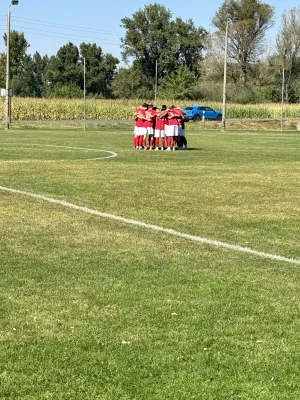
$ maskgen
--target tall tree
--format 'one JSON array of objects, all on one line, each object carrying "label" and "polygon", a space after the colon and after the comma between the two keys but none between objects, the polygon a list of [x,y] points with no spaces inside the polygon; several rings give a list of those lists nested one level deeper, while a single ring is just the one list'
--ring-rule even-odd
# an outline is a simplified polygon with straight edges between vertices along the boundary
[{"label": "tall tree", "polygon": [[123,59],[126,61],[131,58],[139,64],[142,75],[150,79],[146,79],[144,86],[146,91],[153,90],[153,83],[155,74],[156,62],[158,62],[158,75],[159,81],[166,75],[184,65],[196,74],[198,70],[196,66],[202,57],[202,53],[205,46],[205,41],[208,33],[201,27],[196,28],[192,20],[184,21],[180,18],[173,20],[171,11],[156,3],[146,6],[136,12],[130,17],[126,17],[121,20],[123,26],[126,30],[126,36],[122,39]]},{"label": "tall tree", "polygon": [[80,85],[82,84],[82,71],[78,63],[79,57],[79,52],[78,48],[74,44],[69,42],[69,43],[61,47],[58,51],[56,56],[52,56],[49,61],[46,71],[45,76],[47,82],[49,86],[53,88],[57,87],[71,84]]},{"label": "tall tree", "polygon": [[279,63],[278,67],[285,68],[285,79],[286,83],[285,88],[285,95],[286,101],[296,101],[300,98],[300,94],[299,90],[300,86],[300,8],[294,8],[282,14],[281,26],[276,42],[279,59]]},{"label": "tall tree", "polygon": [[191,99],[199,96],[195,89],[197,81],[195,75],[189,70],[187,66],[181,65],[177,70],[172,72],[167,76],[164,79],[160,89],[160,96],[167,98],[172,98],[176,100]]},{"label": "tall tree", "polygon": [[111,85],[115,72],[118,59],[109,54],[103,54],[102,49],[95,44],[82,43],[79,50],[73,43],[69,43],[58,50],[57,55],[50,58],[46,73],[46,79],[50,87],[48,95],[54,94],[58,96],[66,97],[69,89],[71,97],[81,96],[84,86],[84,75],[83,66],[78,63],[85,57],[86,61],[86,89],[88,95],[98,95],[102,97],[109,97],[111,93]]},{"label": "tall tree", "polygon": [[[23,33],[12,30],[10,34],[10,72],[11,86],[14,91],[15,95],[26,95],[31,91],[30,86],[31,84],[28,75],[30,73],[31,69],[30,63],[31,59],[27,54],[27,50],[30,46]],[[5,87],[6,65],[6,56],[5,52],[0,54],[0,79],[1,87]],[[7,36],[5,33],[3,38],[6,46],[7,44]]]},{"label": "tall tree", "polygon": [[141,64],[136,61],[134,61],[132,66],[128,68],[120,68],[114,79],[112,83],[113,96],[116,98],[135,99],[152,99],[154,94],[153,85],[153,78],[148,76],[144,75]]},{"label": "tall tree", "polygon": [[47,55],[43,56],[38,52],[36,52],[32,57],[32,79],[34,90],[34,96],[39,97],[43,96],[45,89],[46,82],[45,81],[45,72],[49,61],[49,57]]},{"label": "tall tree", "polygon": [[231,23],[228,35],[228,53],[231,59],[239,65],[240,69],[240,80],[244,85],[247,81],[247,76],[249,72],[249,68],[251,63],[256,61],[259,56],[262,52],[262,45],[266,32],[273,24],[274,8],[271,6],[258,0],[225,0],[216,13],[212,21],[213,24],[218,30],[217,34],[222,47],[223,46],[227,23]]},{"label": "tall tree", "polygon": [[96,44],[92,44],[82,43],[80,46],[80,52],[82,56],[86,58],[86,88],[88,94],[99,95],[106,97],[111,96],[111,86],[115,73],[117,64],[119,63],[119,60],[110,54],[104,54],[101,47],[97,46]]}]

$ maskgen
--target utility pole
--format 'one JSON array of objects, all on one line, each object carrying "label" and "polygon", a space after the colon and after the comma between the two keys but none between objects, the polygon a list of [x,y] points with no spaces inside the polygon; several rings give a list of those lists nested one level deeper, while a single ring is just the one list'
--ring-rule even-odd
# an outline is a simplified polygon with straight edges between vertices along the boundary
[{"label": "utility pole", "polygon": [[10,116],[10,87],[10,20],[11,18],[10,5],[9,8],[7,16],[7,52],[6,57],[7,55],[6,75],[6,119],[5,128],[9,130],[10,124]]},{"label": "utility pole", "polygon": [[11,5],[18,5],[19,1],[20,0],[11,0],[11,2],[8,9],[7,20],[7,52],[6,57],[7,55],[6,76],[6,119],[5,128],[8,129],[10,128],[11,116],[11,100],[10,79],[10,28],[11,14],[10,9]]},{"label": "utility pole", "polygon": [[225,49],[224,64],[224,68],[223,87],[223,99],[222,118],[222,131],[225,131],[226,127],[226,106],[227,86],[227,63],[228,43],[228,33],[229,25],[230,21],[228,20],[226,23],[225,43]]},{"label": "utility pole", "polygon": [[85,57],[81,57],[77,60],[77,64],[83,65],[83,77],[84,81],[83,94],[83,115],[84,127],[84,131],[86,131],[86,59]]},{"label": "utility pole", "polygon": [[158,77],[158,63],[156,59],[155,75],[155,102],[154,102],[156,106],[157,100],[157,93]]},{"label": "utility pole", "polygon": [[281,132],[283,132],[283,123],[284,107],[284,96],[285,80],[285,69],[283,66],[282,73],[282,94],[281,111]]},{"label": "utility pole", "polygon": [[86,58],[84,57],[83,56],[84,73],[84,131],[86,131]]}]

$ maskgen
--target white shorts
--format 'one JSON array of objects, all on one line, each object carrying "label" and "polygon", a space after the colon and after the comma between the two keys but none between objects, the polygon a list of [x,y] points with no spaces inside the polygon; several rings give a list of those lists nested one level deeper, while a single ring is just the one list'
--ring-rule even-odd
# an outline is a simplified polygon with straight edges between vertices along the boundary
[{"label": "white shorts", "polygon": [[165,130],[163,130],[155,129],[154,137],[157,138],[165,138],[166,134],[165,136]]},{"label": "white shorts", "polygon": [[154,134],[154,130],[153,127],[146,127],[145,130],[146,128],[146,133],[144,134],[153,135]]},{"label": "white shorts", "polygon": [[166,136],[172,137],[174,136],[178,136],[178,125],[168,125],[168,127],[166,131]]},{"label": "white shorts", "polygon": [[144,136],[146,133],[146,128],[144,127],[137,127],[135,126],[134,130],[134,134],[137,136]]},{"label": "white shorts", "polygon": [[178,131],[178,136],[185,136],[185,131],[180,125]]}]

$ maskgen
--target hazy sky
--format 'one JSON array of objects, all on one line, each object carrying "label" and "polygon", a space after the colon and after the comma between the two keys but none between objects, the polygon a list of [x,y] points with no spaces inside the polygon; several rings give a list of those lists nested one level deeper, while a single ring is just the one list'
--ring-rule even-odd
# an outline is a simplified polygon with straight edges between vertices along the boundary
[{"label": "hazy sky", "polygon": [[[91,0],[87,1],[73,0],[19,0],[19,6],[11,6],[12,20],[11,29],[22,31],[31,46],[28,52],[33,53],[38,50],[41,54],[53,55],[63,45],[70,41],[77,45],[84,41],[96,43],[101,46],[104,52],[112,53],[116,57],[121,58],[120,39],[124,34],[124,30],[120,26],[121,18],[131,15],[145,4],[150,4],[156,1],[146,2],[135,0]],[[161,1],[155,0],[160,4],[165,6],[171,10],[174,17],[181,17],[185,20],[192,18],[197,26],[201,26],[208,30],[212,30],[211,20],[215,12],[222,4],[223,0],[171,0]],[[269,4],[274,6],[276,11],[275,27],[270,31],[268,40],[274,45],[275,37],[280,25],[281,15],[283,11],[299,6],[299,0],[264,0]],[[6,17],[10,0],[1,0],[0,7],[0,26],[1,38],[6,30]],[[4,42],[2,38],[0,44],[0,51],[4,50]]]}]

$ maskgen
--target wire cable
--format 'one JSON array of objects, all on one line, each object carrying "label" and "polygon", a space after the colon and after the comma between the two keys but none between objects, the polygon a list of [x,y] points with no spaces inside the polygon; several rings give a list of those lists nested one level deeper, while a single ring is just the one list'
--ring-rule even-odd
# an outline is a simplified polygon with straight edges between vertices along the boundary
[{"label": "wire cable", "polygon": [[[119,36],[123,36],[124,35],[120,32],[116,32],[96,29],[83,27],[71,25],[61,24],[56,24],[51,22],[33,19],[24,18],[20,17],[13,16],[13,19],[19,20],[19,22],[28,23],[36,25],[40,25],[45,26],[45,25],[62,28],[63,29],[73,29],[87,31],[92,31],[106,34],[111,35]],[[37,23],[40,22],[41,24]],[[25,22],[28,21],[30,22]]]},{"label": "wire cable", "polygon": [[[78,38],[82,40],[86,39],[90,39],[100,41],[106,41],[107,44],[111,44],[120,45],[120,41],[112,41],[108,39],[104,38],[97,37],[85,36],[74,35],[71,33],[51,32],[52,31],[33,29],[29,28],[20,26],[16,26],[14,25],[12,30],[26,29],[25,30],[25,32],[36,33],[40,33],[48,34],[43,36],[54,36],[52,37],[59,35],[61,39],[62,38],[67,38],[65,39],[72,38]],[[53,33],[55,35],[50,35]]]},{"label": "wire cable", "polygon": [[[54,35],[46,35],[46,34],[31,32],[27,31],[25,32],[27,36],[33,35],[46,37],[51,38],[65,39],[68,40],[68,39],[67,37],[58,36]],[[109,43],[102,40],[100,42],[98,41],[93,42],[101,46],[103,44],[115,46],[120,46],[120,44]],[[69,39],[72,42],[77,43],[82,43],[82,40],[84,39],[75,39],[69,38]]]}]

